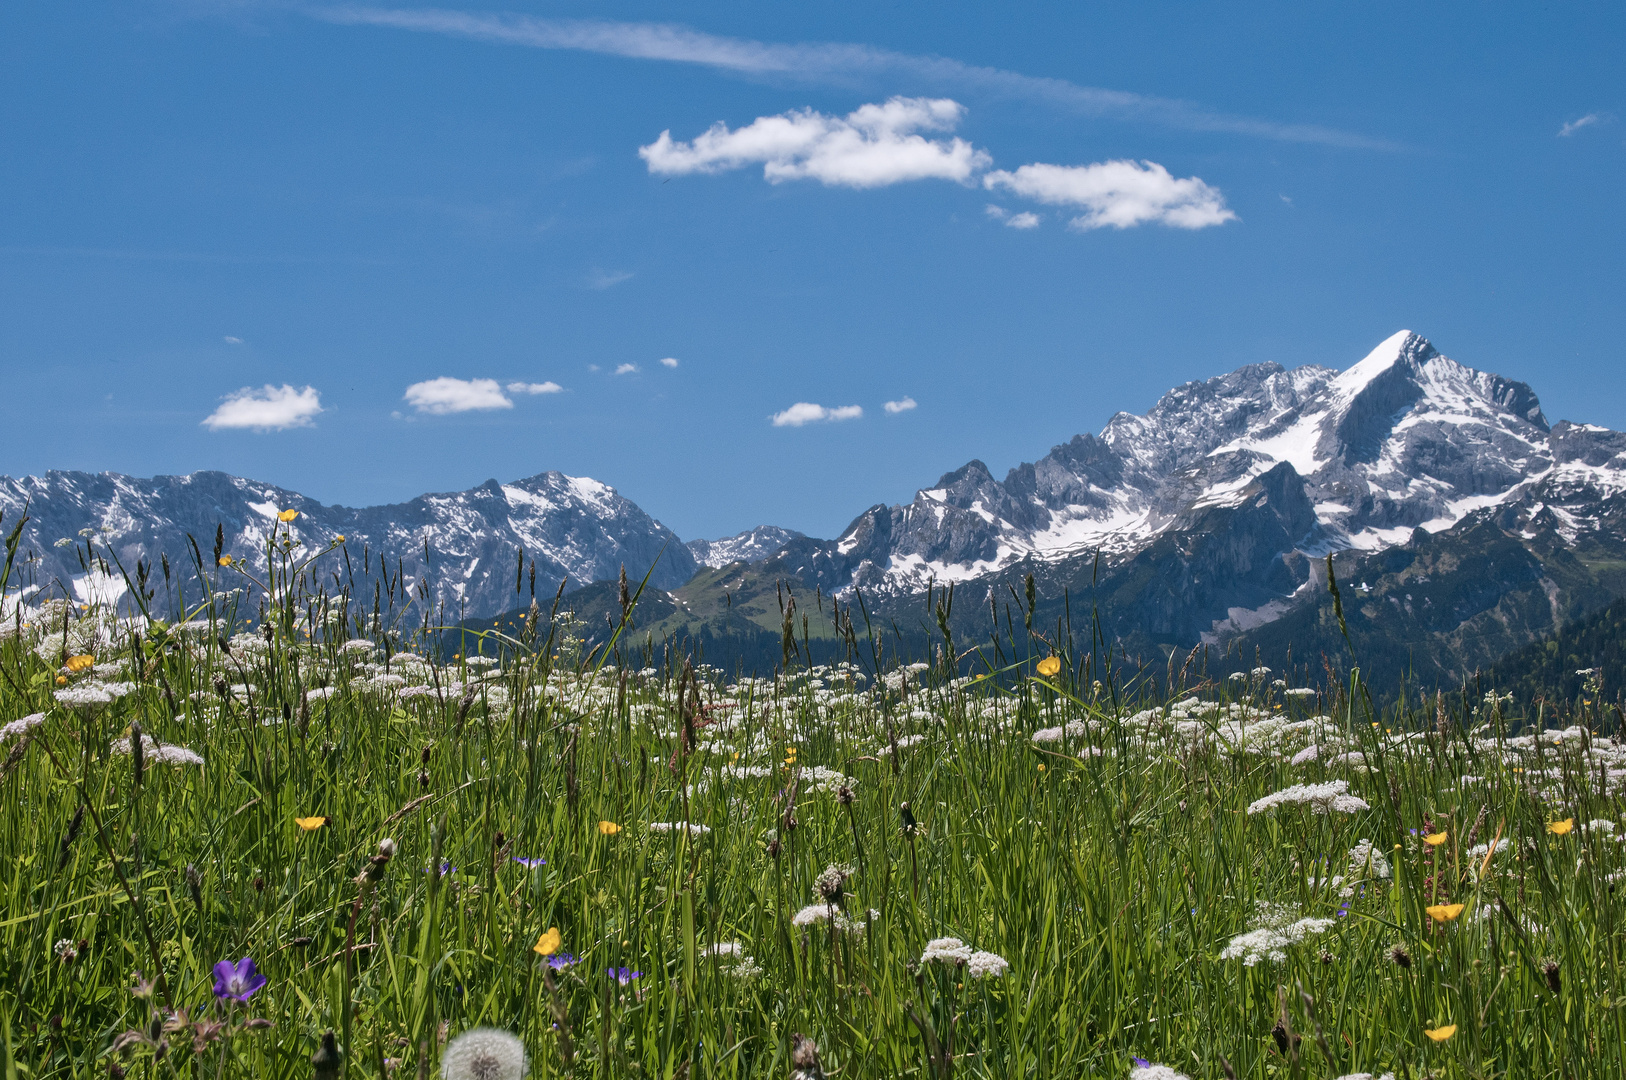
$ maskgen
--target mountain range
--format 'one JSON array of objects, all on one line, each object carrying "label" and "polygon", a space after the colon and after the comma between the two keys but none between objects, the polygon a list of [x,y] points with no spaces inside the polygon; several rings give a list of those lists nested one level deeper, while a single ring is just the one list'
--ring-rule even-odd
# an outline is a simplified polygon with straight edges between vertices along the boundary
[{"label": "mountain range", "polygon": [[[1626,593],[1626,434],[1591,425],[1548,422],[1531,387],[1451,361],[1420,336],[1402,330],[1345,370],[1265,362],[1173,389],[1144,415],[1117,413],[1098,435],[1081,434],[997,480],[980,460],[945,474],[906,505],[868,507],[835,539],[819,540],[773,526],[687,545],[607,485],[556,473],[361,510],[325,506],[277,487],[215,473],[139,480],[113,474],[58,473],[0,481],[0,511],[9,523],[26,502],[33,585],[86,596],[116,594],[125,584],[52,544],[89,527],[128,564],[223,529],[233,551],[261,545],[278,509],[297,508],[300,537],[317,546],[340,534],[411,587],[421,578],[435,600],[465,618],[489,618],[521,605],[519,548],[551,590],[566,579],[584,610],[605,605],[608,590],[590,584],[647,571],[656,590],[637,616],[645,635],[703,641],[717,654],[745,654],[782,635],[785,595],[802,595],[800,637],[831,640],[846,634],[838,611],[862,595],[864,612],[928,638],[939,620],[923,601],[950,584],[961,599],[943,619],[958,642],[985,638],[1003,602],[1021,603],[1029,574],[1041,599],[1038,623],[1086,603],[1112,647],[1162,660],[1207,643],[1216,656],[1358,660],[1371,671],[1453,681]],[[1325,576],[1328,555],[1345,587],[1345,627],[1336,625]]]}]

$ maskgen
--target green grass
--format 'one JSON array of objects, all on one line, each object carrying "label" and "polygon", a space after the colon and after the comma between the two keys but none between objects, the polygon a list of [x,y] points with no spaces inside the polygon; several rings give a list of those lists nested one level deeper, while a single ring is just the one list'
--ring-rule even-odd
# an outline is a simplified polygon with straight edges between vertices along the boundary
[{"label": "green grass", "polygon": [[[785,1077],[794,1032],[816,1039],[824,1071],[841,1077],[1128,1077],[1135,1055],[1195,1077],[1333,1077],[1358,1072],[1511,1078],[1626,1074],[1621,901],[1610,879],[1626,864],[1615,823],[1625,765],[1596,712],[1556,741],[1483,701],[1416,701],[1372,716],[1358,684],[1287,698],[1266,677],[1135,702],[1078,674],[1100,657],[1064,655],[1060,674],[1036,676],[1033,661],[1050,652],[1041,639],[1008,640],[1000,653],[1025,658],[981,679],[945,679],[928,670],[877,690],[876,673],[839,667],[732,685],[708,670],[644,672],[633,650],[584,656],[544,610],[496,668],[431,664],[412,653],[422,613],[385,598],[345,596],[333,555],[273,546],[259,564],[176,575],[166,599],[191,604],[189,629],[116,617],[111,609],[14,611],[0,656],[0,723],[43,711],[45,720],[0,744],[0,1052],[6,1077],[312,1076],[310,1057],[327,1030],[335,1031],[349,1076],[435,1075],[443,1038],[480,1024],[511,1030],[525,1040],[533,1076]],[[1263,903],[1333,921],[1326,931],[1251,967],[1221,955]],[[1319,816],[1300,804],[1249,815],[1254,800],[1293,784],[1343,779],[1370,809]],[[792,925],[834,864],[851,868],[840,903],[865,933]],[[269,984],[242,1005],[218,1006],[211,977],[219,959],[254,958]],[[927,941],[956,937],[1008,961],[1003,978],[919,960]],[[171,1031],[160,1057],[145,1041],[118,1039],[184,1009],[187,1022],[229,1020],[227,1035],[194,1050],[192,1029]],[[1355,888],[1314,882],[1364,838],[1393,863]],[[137,724],[160,744],[191,748],[206,765],[143,763],[110,749]],[[476,691],[403,697],[378,683],[382,648],[347,653],[352,637],[388,644],[389,672],[411,682],[466,683]],[[55,699],[66,686],[123,680],[134,685],[106,705],[70,708]],[[1365,755],[1371,767],[1289,759],[1313,738]],[[552,927],[579,962],[553,973],[532,947]],[[92,649],[100,670],[58,675],[94,627],[109,638]],[[707,947],[737,942],[757,972],[720,960]],[[651,832],[651,822],[695,823],[709,833]],[[1424,908],[1440,901],[1467,906],[1436,923]],[[1467,853],[1499,834],[1501,851],[1486,861]],[[1034,742],[1035,731],[1075,725],[1060,741]],[[149,997],[138,996],[137,975],[162,976]],[[643,972],[627,986],[605,975],[615,967]]]}]

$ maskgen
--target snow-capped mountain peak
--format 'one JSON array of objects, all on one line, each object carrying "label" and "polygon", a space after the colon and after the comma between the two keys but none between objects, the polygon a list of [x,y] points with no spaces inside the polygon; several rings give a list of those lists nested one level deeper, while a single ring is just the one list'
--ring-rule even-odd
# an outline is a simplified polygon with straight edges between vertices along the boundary
[{"label": "snow-capped mountain peak", "polygon": [[1290,369],[1269,361],[1172,389],[1144,415],[1118,413],[1098,436],[1080,435],[1031,465],[1020,465],[999,483],[979,461],[947,475],[905,507],[871,508],[837,540],[835,555],[855,562],[854,579],[890,589],[913,590],[929,578],[959,581],[1025,559],[1054,560],[1097,549],[1109,555],[1133,552],[1168,530],[1188,527],[1192,513],[1240,506],[1259,496],[1259,479],[1285,465],[1291,469],[1315,513],[1294,546],[1312,554],[1347,548],[1375,549],[1406,540],[1416,528],[1440,532],[1472,513],[1514,500],[1554,467],[1548,425],[1529,386],[1465,366],[1442,355],[1425,338],[1403,329],[1343,371],[1313,364]]}]

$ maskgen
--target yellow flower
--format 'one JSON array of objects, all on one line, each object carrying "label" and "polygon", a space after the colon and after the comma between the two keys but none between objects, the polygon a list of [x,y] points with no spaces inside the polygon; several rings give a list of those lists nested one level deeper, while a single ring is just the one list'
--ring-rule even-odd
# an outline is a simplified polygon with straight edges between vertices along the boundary
[{"label": "yellow flower", "polygon": [[1045,771],[1045,765],[1039,764],[1036,769],[1041,772]]},{"label": "yellow flower", "polygon": [[296,825],[303,831],[315,831],[328,823],[329,818],[325,816],[311,816],[309,817],[299,817],[295,819]]},{"label": "yellow flower", "polygon": [[289,508],[281,511],[278,515],[278,520],[285,523],[293,521],[298,517],[300,512],[296,509]]},{"label": "yellow flower", "polygon": [[1437,833],[1423,836],[1423,842],[1428,845],[1434,847],[1442,845],[1448,838],[1448,831],[1442,831]]},{"label": "yellow flower", "polygon": [[337,534],[334,538],[334,542],[341,544],[346,541],[346,536],[343,534]]},{"label": "yellow flower", "polygon": [[94,665],[94,656],[87,654],[73,655],[67,659],[64,665],[69,672],[76,673],[86,670]]},{"label": "yellow flower", "polygon": [[67,677],[63,675],[58,675],[56,678],[56,683],[59,685],[65,685],[68,681]]},{"label": "yellow flower", "polygon": [[606,836],[613,835],[621,831],[621,826],[611,821],[605,820],[601,820],[598,824],[598,830],[601,834]]},{"label": "yellow flower", "polygon": [[233,557],[230,555],[221,555],[218,560],[218,564],[223,567],[231,566],[233,563]]},{"label": "yellow flower", "polygon": [[1442,1042],[1451,1038],[1457,1031],[1457,1024],[1450,1024],[1434,1029],[1425,1029],[1424,1034],[1431,1040],[1435,1042]]},{"label": "yellow flower", "polygon": [[1456,919],[1464,910],[1465,905],[1461,903],[1428,906],[1425,910],[1430,917],[1437,921],[1446,922]]},{"label": "yellow flower", "polygon": [[1574,826],[1574,818],[1572,817],[1560,821],[1548,822],[1547,829],[1550,833],[1561,836],[1566,835],[1571,832]]},{"label": "yellow flower", "polygon": [[557,927],[552,927],[539,937],[533,948],[534,953],[544,956],[550,956],[559,952],[562,945],[562,936]]},{"label": "yellow flower", "polygon": [[1039,674],[1046,677],[1056,676],[1061,670],[1061,662],[1058,656],[1047,656],[1039,662],[1036,669]]}]

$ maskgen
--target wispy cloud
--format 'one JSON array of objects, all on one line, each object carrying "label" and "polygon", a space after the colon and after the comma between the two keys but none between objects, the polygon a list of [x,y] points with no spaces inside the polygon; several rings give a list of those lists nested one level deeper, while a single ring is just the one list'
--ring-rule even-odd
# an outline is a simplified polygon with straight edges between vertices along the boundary
[{"label": "wispy cloud", "polygon": [[617,376],[636,373],[640,370],[637,364],[629,362],[620,364],[615,368],[614,373]]},{"label": "wispy cloud", "polygon": [[1565,122],[1557,134],[1561,137],[1570,137],[1577,131],[1585,127],[1596,124],[1600,121],[1601,117],[1596,113],[1590,113],[1573,121]]},{"label": "wispy cloud", "polygon": [[607,289],[631,279],[635,276],[632,272],[624,271],[609,271],[595,268],[588,276],[587,283],[590,288],[600,290]]},{"label": "wispy cloud", "polygon": [[1112,161],[1080,166],[1029,164],[1010,172],[1002,170],[990,173],[982,180],[989,190],[1002,188],[1046,204],[1077,206],[1086,211],[1069,223],[1080,230],[1104,227],[1126,228],[1150,222],[1188,229],[1199,229],[1237,219],[1219,191],[1198,178],[1174,178],[1165,167],[1154,162]]},{"label": "wispy cloud", "polygon": [[505,389],[510,393],[535,395],[552,394],[562,392],[562,386],[552,381],[546,381],[539,383],[517,381],[507,383]]},{"label": "wispy cloud", "polygon": [[242,338],[235,336],[228,335],[223,337],[224,342],[231,345],[240,345],[245,342]]},{"label": "wispy cloud", "polygon": [[782,411],[772,415],[771,420],[774,427],[798,427],[817,422],[834,422],[860,418],[864,415],[862,407],[857,405],[840,406],[828,408],[814,403],[799,402]]},{"label": "wispy cloud", "polygon": [[298,389],[288,384],[278,387],[268,384],[258,389],[245,387],[225,397],[221,405],[201,423],[212,431],[242,429],[265,432],[313,426],[313,417],[322,412],[319,392],[309,385]]},{"label": "wispy cloud", "polygon": [[506,396],[495,379],[481,378],[467,380],[450,377],[440,377],[409,385],[403,398],[420,413],[442,415],[481,410],[511,409],[514,403]]},{"label": "wispy cloud", "polygon": [[896,415],[917,408],[917,403],[912,397],[906,396],[900,400],[884,402],[883,408],[889,414]]},{"label": "wispy cloud", "polygon": [[990,157],[961,138],[929,139],[918,132],[951,132],[964,114],[965,108],[953,100],[894,97],[882,104],[866,104],[842,118],[804,109],[761,118],[732,132],[722,121],[689,142],[675,142],[665,130],[654,143],[638,148],[651,173],[665,175],[720,172],[761,163],[769,183],[810,177],[830,186],[869,188],[922,179],[944,179],[963,182],[992,163]]},{"label": "wispy cloud", "polygon": [[678,367],[680,362],[677,358],[671,357],[661,358],[659,362],[662,366],[674,369]]},{"label": "wispy cloud", "polygon": [[1398,150],[1396,143],[1318,125],[1285,123],[1224,113],[1192,102],[1080,85],[1063,79],[1037,77],[942,57],[914,55],[858,44],[828,43],[771,43],[716,35],[673,24],[539,18],[525,15],[436,9],[405,9],[364,5],[314,6],[301,9],[309,16],[336,24],[390,27],[535,48],[573,50],[637,59],[696,64],[749,76],[792,76],[815,81],[851,81],[854,76],[902,76],[916,81],[922,89],[974,91],[992,96],[1041,103],[1067,112],[1191,130],[1238,134],[1274,140],[1373,150]]}]

